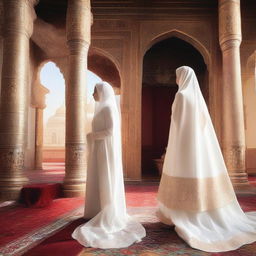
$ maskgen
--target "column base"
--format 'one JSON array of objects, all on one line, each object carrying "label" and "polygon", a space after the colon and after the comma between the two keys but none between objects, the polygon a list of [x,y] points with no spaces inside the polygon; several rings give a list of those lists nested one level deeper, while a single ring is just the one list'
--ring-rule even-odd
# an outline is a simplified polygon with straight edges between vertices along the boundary
[{"label": "column base", "polygon": [[256,187],[251,185],[248,183],[241,184],[239,183],[233,183],[233,187],[234,189],[236,194],[239,195],[256,195]]},{"label": "column base", "polygon": [[69,181],[65,181],[64,179],[63,188],[63,193],[64,197],[69,197],[67,198],[74,197],[85,197],[85,192],[86,186],[85,182],[79,182],[79,185],[77,181],[76,180],[76,184],[73,183]]},{"label": "column base", "polygon": [[238,172],[229,172],[229,175],[233,185],[235,184],[240,185],[240,184],[243,185],[249,184],[248,179],[248,174],[244,172],[240,171]]},{"label": "column base", "polygon": [[26,178],[20,178],[19,180],[15,179],[15,180],[8,179],[10,180],[0,180],[0,201],[18,200],[19,199],[20,191],[24,185],[28,182],[28,179]]},{"label": "column base", "polygon": [[9,201],[17,201],[19,199],[20,191],[22,187],[20,187],[20,188],[16,190],[12,190],[6,189],[1,188],[0,193],[0,202]]},{"label": "column base", "polygon": [[241,172],[233,172],[235,173],[230,172],[229,175],[233,186],[236,193],[237,194],[256,194],[256,188],[249,183],[248,181],[248,177],[247,173],[243,172],[239,171]]}]

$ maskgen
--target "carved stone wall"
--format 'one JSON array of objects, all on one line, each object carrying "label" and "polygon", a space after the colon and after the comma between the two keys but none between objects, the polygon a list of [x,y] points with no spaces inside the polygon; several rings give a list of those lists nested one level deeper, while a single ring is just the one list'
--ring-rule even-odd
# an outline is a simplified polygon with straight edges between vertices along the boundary
[{"label": "carved stone wall", "polygon": [[[141,176],[141,95],[143,69],[142,71],[144,53],[154,44],[169,37],[177,37],[193,45],[202,55],[207,66],[209,86],[209,109],[219,139],[221,138],[222,118],[222,104],[221,100],[222,90],[222,66],[221,53],[218,41],[218,12],[217,1],[209,0],[204,2],[195,0],[180,4],[176,1],[141,1],[137,0],[127,1],[104,1],[92,0],[93,22],[91,40],[91,51],[95,50],[103,56],[111,61],[120,75],[123,143],[123,154],[125,175],[127,179],[139,180]],[[65,38],[65,27],[61,23],[61,19],[51,24],[39,18],[35,23],[35,28],[32,38],[38,48],[38,57],[42,60],[64,58],[68,53]],[[245,64],[255,49],[256,37],[255,27],[256,19],[253,15],[250,7],[242,6],[242,28],[243,40],[241,46],[241,66],[244,78]],[[236,150],[230,153],[229,161],[233,161]],[[233,27],[228,25],[224,28],[229,31]],[[234,17],[229,17],[229,25]],[[62,64],[64,70],[67,64]]]}]

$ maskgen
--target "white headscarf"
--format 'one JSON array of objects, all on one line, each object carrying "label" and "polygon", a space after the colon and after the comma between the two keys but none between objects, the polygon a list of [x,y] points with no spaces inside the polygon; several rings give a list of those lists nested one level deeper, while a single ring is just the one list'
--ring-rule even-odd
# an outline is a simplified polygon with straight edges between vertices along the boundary
[{"label": "white headscarf", "polygon": [[[226,172],[226,168],[222,156],[214,129],[211,120],[205,101],[201,92],[197,78],[192,68],[183,65],[176,70],[177,82],[179,88],[172,106],[172,119],[168,145],[169,149],[166,156],[166,160],[164,166],[164,171],[174,176],[193,177],[207,177],[217,175],[219,171]],[[209,165],[209,161],[213,161],[212,154],[220,158],[219,160],[215,160],[214,163]],[[216,151],[210,153],[205,157],[201,157],[208,152],[206,151]],[[180,154],[177,154],[177,150],[179,150]],[[212,144],[213,145],[208,147],[208,144]],[[185,157],[187,161],[183,161]]]},{"label": "white headscarf", "polygon": [[100,82],[95,85],[97,92],[99,96],[99,100],[96,104],[95,112],[98,112],[103,107],[107,105],[111,106],[115,109],[118,110],[117,104],[116,103],[115,94],[113,89],[111,85],[106,82],[102,81],[103,82]]},{"label": "white headscarf", "polygon": [[199,118],[201,119],[202,125],[205,125],[206,120],[210,118],[207,106],[206,105],[204,98],[201,92],[199,84],[197,78],[193,69],[187,66],[182,66],[176,69],[176,81],[179,87],[177,94],[178,93],[185,94],[190,96],[191,103],[194,110],[198,110],[198,113],[200,113],[200,117]]},{"label": "white headscarf", "polygon": [[119,112],[115,95],[114,91],[112,87],[109,83],[103,81],[101,82],[100,82],[95,85],[97,92],[99,96],[99,100],[96,104],[95,109],[95,115],[101,111],[104,108],[108,107],[111,111],[112,118],[113,122],[113,134],[112,138],[113,142],[113,150],[114,150],[117,163],[119,169],[122,170],[122,156],[121,135],[121,123],[120,119],[121,117]]}]

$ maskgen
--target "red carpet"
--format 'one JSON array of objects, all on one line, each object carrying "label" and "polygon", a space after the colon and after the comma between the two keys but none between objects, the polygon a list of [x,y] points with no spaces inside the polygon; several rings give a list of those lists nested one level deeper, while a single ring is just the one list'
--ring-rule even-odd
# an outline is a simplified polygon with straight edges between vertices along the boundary
[{"label": "red carpet", "polygon": [[[105,250],[90,248],[84,248],[77,242],[71,238],[71,234],[76,227],[82,223],[84,223],[84,219],[78,219],[62,230],[44,241],[40,244],[23,255],[30,256],[45,256],[43,255],[52,256],[89,256],[96,255],[100,256],[109,255],[119,255],[117,256],[131,255],[150,256],[167,255],[200,256],[200,255],[229,256],[251,256],[256,255],[256,242],[250,245],[246,245],[235,251],[223,253],[207,253],[192,249],[182,240],[178,237],[173,228],[162,224],[158,222],[154,223],[144,223],[147,233],[147,237],[141,242],[124,249],[115,249]],[[242,197],[238,199],[244,210],[256,210],[256,197]],[[135,188],[131,188],[132,191]]]},{"label": "red carpet", "polygon": [[[84,198],[62,198],[62,199],[53,200],[52,204],[44,208],[26,208],[22,205],[12,206],[8,206],[0,208],[0,224],[1,228],[0,239],[0,246],[12,241],[32,231],[49,224],[59,218],[64,214],[72,210],[84,205]],[[148,186],[126,185],[126,195],[127,205],[130,207],[138,206],[143,207],[153,207],[157,205],[156,198],[155,196],[158,188],[158,186]]]},{"label": "red carpet", "polygon": [[[62,199],[54,200],[52,204],[44,208],[25,208],[21,206],[8,206],[0,208],[0,223],[1,227],[0,238],[0,247],[21,237],[26,234],[30,234],[36,230],[62,219],[64,215],[84,205],[84,198],[66,198]],[[146,226],[149,237],[144,241],[127,249],[117,250],[108,250],[104,251],[87,248],[84,255],[141,255],[145,256],[168,255],[191,255],[195,256],[202,255],[211,255],[195,251],[189,248],[187,252],[180,250],[186,248],[184,242],[178,238],[174,232],[170,232],[170,228],[164,228],[158,223],[147,223]],[[70,238],[71,231],[83,220],[77,220],[68,226],[29,251],[26,255],[37,255],[48,256],[52,255],[56,256],[61,255],[76,255],[83,249],[78,243]],[[158,185],[147,185],[126,185],[126,199],[128,207],[134,207],[142,210],[142,213],[147,211],[147,207],[157,207],[156,196]],[[53,169],[48,166],[47,170],[36,172],[30,172],[30,177],[32,182],[48,182],[55,183],[61,181],[64,176],[64,165],[58,164]],[[244,211],[249,211],[256,210],[256,197],[240,197],[239,200]],[[213,254],[216,255],[249,256],[256,255],[249,252],[250,245],[246,245],[246,249],[242,249],[231,254]],[[249,180],[252,185],[256,185],[256,177],[249,177]],[[173,246],[173,241],[178,243],[178,247],[169,248],[171,243]],[[163,245],[168,249],[171,254],[165,254]],[[256,246],[253,244],[251,249],[256,251]],[[150,244],[153,246],[151,251]],[[173,253],[177,250],[177,254]],[[159,239],[157,236],[159,233]]]},{"label": "red carpet", "polygon": [[60,199],[54,200],[52,204],[44,208],[25,208],[22,206],[8,206],[0,208],[0,224],[1,228],[0,239],[0,246],[12,241],[32,231],[48,224],[59,218],[64,214],[84,204],[84,198],[64,198]]},{"label": "red carpet", "polygon": [[[13,205],[0,208],[0,223],[1,227],[0,242],[0,246],[5,244],[21,236],[50,223],[69,211],[70,211],[84,205],[84,198],[64,198],[60,199],[54,200],[52,204],[44,208],[26,208],[21,205],[12,206]],[[126,199],[128,207],[157,207],[156,195],[158,187],[157,185],[126,185]],[[256,210],[256,197],[240,197],[239,200],[241,203],[243,210],[248,211]]]}]

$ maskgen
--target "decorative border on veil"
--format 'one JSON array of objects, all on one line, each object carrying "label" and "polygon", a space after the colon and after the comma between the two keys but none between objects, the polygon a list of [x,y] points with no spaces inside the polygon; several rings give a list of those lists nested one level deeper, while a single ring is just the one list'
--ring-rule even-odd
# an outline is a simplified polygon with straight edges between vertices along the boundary
[{"label": "decorative border on veil", "polygon": [[224,206],[232,201],[236,200],[236,196],[233,189],[229,176],[225,173],[213,177],[201,178],[189,178],[170,176],[164,173],[163,172],[162,176],[157,199],[166,207],[170,209],[187,211],[194,212],[199,212],[211,210],[219,208]]}]

